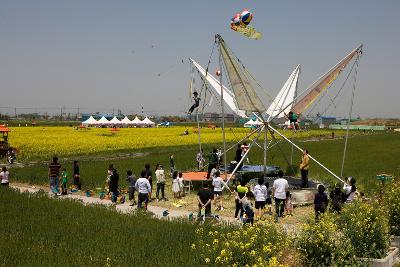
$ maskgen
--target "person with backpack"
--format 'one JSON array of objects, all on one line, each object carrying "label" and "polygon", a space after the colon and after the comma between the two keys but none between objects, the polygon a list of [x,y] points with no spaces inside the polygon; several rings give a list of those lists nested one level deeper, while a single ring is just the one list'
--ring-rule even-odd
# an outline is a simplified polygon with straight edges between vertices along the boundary
[{"label": "person with backpack", "polygon": [[356,186],[356,180],[352,177],[348,177],[347,182],[349,183],[344,185],[345,194],[345,198],[344,203],[349,203],[353,202],[353,200],[357,198],[358,194]]},{"label": "person with backpack", "polygon": [[340,212],[343,206],[345,199],[345,193],[342,191],[340,183],[337,183],[335,186],[334,190],[331,191],[329,197],[331,200],[330,210],[333,212],[341,213]]}]

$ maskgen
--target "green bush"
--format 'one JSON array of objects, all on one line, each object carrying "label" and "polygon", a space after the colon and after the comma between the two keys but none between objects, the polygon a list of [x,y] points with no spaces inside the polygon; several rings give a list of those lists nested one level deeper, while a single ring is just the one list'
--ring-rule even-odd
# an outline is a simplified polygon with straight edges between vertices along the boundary
[{"label": "green bush", "polygon": [[298,237],[297,242],[298,250],[300,251],[302,260],[304,266],[350,266],[355,265],[354,250],[349,239],[342,234],[338,229],[338,227],[334,221],[334,217],[330,214],[320,216],[322,217],[318,222],[314,222],[314,219],[310,219],[310,222],[305,225]]},{"label": "green bush", "polygon": [[345,236],[349,238],[355,250],[355,255],[358,257],[381,258],[385,257],[388,251],[390,238],[389,233],[389,228],[387,216],[384,208],[376,202],[369,203],[364,201],[359,200],[345,206],[340,217],[340,226]]},{"label": "green bush", "polygon": [[398,181],[396,182],[390,183],[384,195],[384,199],[388,213],[389,217],[390,234],[397,236],[400,236],[400,182]]},{"label": "green bush", "polygon": [[281,260],[284,251],[288,249],[291,240],[281,226],[276,224],[271,221],[259,221],[252,226],[248,225],[242,228],[237,228],[226,232],[216,231],[208,231],[203,228],[197,228],[196,233],[198,238],[196,242],[192,244],[192,249],[197,252],[196,254],[200,255],[201,262],[198,264],[216,266],[286,266],[277,260]]}]

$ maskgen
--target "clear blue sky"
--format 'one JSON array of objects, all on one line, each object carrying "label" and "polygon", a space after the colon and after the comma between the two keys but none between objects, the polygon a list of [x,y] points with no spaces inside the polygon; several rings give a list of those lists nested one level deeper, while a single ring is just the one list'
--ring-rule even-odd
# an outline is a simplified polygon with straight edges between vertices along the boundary
[{"label": "clear blue sky", "polygon": [[[189,66],[186,59],[191,56],[206,66],[215,33],[220,33],[235,53],[260,81],[272,96],[276,94],[297,64],[302,64],[299,91],[303,90],[334,64],[360,43],[364,43],[364,54],[360,63],[354,113],[363,117],[400,117],[398,76],[400,72],[400,58],[398,52],[400,37],[400,1],[160,1],[90,1],[72,0],[66,1],[0,0],[0,89],[1,93],[0,112],[14,111],[4,107],[33,108],[55,112],[62,106],[72,109],[79,106],[83,112],[105,112],[120,108],[125,113],[139,112],[142,105],[147,114],[183,114],[188,105]],[[264,34],[264,38],[258,41],[247,39],[229,29],[229,21],[232,15],[246,7],[254,12],[253,25]],[[179,63],[185,58],[185,64]]]}]

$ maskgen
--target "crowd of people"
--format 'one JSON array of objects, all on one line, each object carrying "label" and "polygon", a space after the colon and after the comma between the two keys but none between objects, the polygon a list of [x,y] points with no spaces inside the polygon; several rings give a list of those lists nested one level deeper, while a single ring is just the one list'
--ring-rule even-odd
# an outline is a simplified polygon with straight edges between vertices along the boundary
[{"label": "crowd of people", "polygon": [[[267,214],[272,215],[272,206],[275,205],[275,214],[277,218],[293,215],[293,209],[292,194],[289,190],[289,184],[283,175],[283,171],[279,171],[278,176],[274,181],[272,187],[264,180],[264,176],[259,177],[256,184],[250,191],[246,181],[242,180],[234,187],[235,203],[234,217],[251,224],[256,220],[261,218]],[[146,209],[149,202],[153,200],[152,196],[153,188],[153,177],[156,184],[156,201],[168,201],[165,192],[167,180],[167,175],[162,164],[156,164],[154,175],[149,163],[145,165],[138,179],[131,170],[127,170],[126,177],[130,205]],[[210,162],[207,175],[210,179],[205,181],[202,188],[198,191],[198,216],[210,217],[213,204],[216,212],[225,210],[222,196],[225,188],[232,193],[230,188],[221,177],[219,159],[215,148],[209,156]],[[329,207],[332,212],[340,212],[344,204],[352,202],[358,195],[355,178],[349,177],[343,187],[338,183],[327,195],[325,186],[321,184],[317,187],[317,192],[314,197],[314,208],[316,221]],[[58,196],[68,194],[68,179],[69,175],[59,162],[57,157],[53,157],[48,173],[51,193]],[[105,188],[112,202],[116,204],[118,196],[122,195],[119,183],[119,174],[116,168],[111,163],[107,170]],[[171,154],[169,164],[172,190],[174,199],[184,197],[183,186],[183,174],[175,169],[174,158]],[[304,149],[300,165],[302,177],[302,187],[308,187],[308,170],[309,164],[308,151]],[[77,191],[81,190],[82,186],[78,161],[73,161],[72,187]],[[1,185],[8,185],[9,172],[5,166],[0,173]],[[239,145],[236,154],[238,158],[240,148],[240,157],[244,156],[248,148],[247,144]],[[202,150],[196,159],[200,166],[203,161]],[[252,204],[254,198],[254,209]]]}]

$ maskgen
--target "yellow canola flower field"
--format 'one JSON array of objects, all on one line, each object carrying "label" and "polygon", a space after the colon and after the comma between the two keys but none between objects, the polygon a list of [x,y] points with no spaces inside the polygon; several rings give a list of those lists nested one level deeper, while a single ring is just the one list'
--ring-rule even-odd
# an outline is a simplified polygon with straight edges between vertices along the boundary
[{"label": "yellow canola flower field", "polygon": [[[17,148],[19,158],[27,159],[48,158],[55,154],[61,156],[72,156],[94,154],[108,151],[129,150],[137,150],[149,148],[192,145],[198,144],[198,136],[194,128],[178,126],[167,128],[122,128],[114,132],[109,128],[95,128],[81,129],[74,127],[11,127],[11,131],[9,140],[10,145]],[[222,143],[222,133],[221,128],[212,129],[210,128],[201,128],[201,141],[203,144]],[[226,128],[226,141],[232,143],[237,141],[253,130],[245,128]],[[330,135],[331,131],[327,130],[315,130],[311,131],[298,132],[293,135],[298,138],[326,135]],[[182,135],[187,128],[189,131],[189,135]],[[336,137],[345,132],[336,132]],[[290,133],[289,136],[294,134]]]},{"label": "yellow canola flower field", "polygon": [[[191,145],[198,144],[198,134],[194,133],[193,129],[184,127],[156,128],[122,128],[115,132],[108,128],[99,128],[77,129],[74,127],[12,127],[9,140],[10,145],[17,148],[19,158],[30,159],[48,157],[56,154],[61,156],[94,154],[101,152],[123,150],[133,150],[149,148]],[[220,127],[214,130],[204,127],[201,131],[201,137],[202,143],[221,143],[222,137],[222,133]],[[235,135],[231,131],[226,133],[227,142],[235,140],[235,136],[245,136],[249,129],[240,128],[235,130]],[[181,135],[187,128],[189,131],[189,135]]]}]

